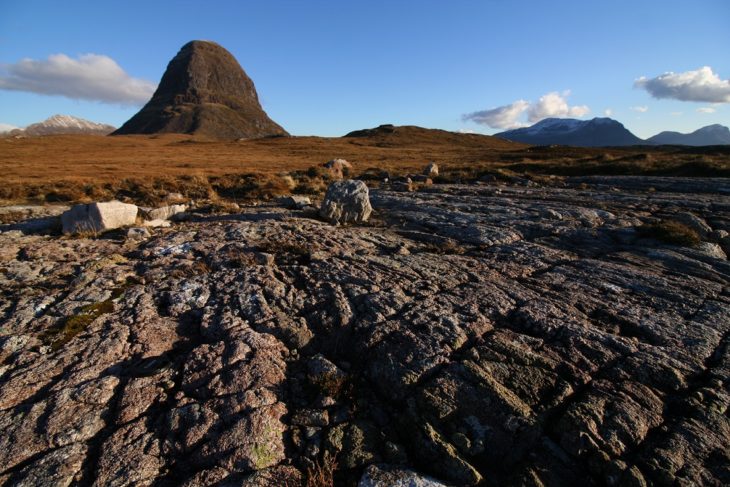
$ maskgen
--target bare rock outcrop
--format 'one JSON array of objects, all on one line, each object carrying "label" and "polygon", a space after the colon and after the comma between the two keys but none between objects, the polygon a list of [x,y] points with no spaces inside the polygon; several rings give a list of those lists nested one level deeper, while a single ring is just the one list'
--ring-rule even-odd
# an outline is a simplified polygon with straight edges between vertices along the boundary
[{"label": "bare rock outcrop", "polygon": [[[576,187],[435,185],[413,194],[375,189],[369,197],[382,219],[379,225],[337,227],[270,203],[246,208],[228,218],[201,214],[144,240],[63,238],[8,231],[0,233],[0,481],[6,485],[187,485],[298,486],[317,475],[331,476],[334,485],[386,485],[401,481],[417,485],[727,485],[730,461],[730,376],[730,263],[697,247],[671,244],[636,230],[686,211],[703,220],[714,233],[730,230],[730,195],[721,192],[727,180],[675,181],[650,194],[635,191],[637,181],[618,177]],[[703,192],[677,191],[696,184]]]}]

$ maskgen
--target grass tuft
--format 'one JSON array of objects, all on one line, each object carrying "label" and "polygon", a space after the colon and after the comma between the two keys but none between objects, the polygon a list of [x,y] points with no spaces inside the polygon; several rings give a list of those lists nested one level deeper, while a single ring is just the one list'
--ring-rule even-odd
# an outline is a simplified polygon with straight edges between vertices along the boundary
[{"label": "grass tuft", "polygon": [[657,223],[643,225],[637,228],[639,235],[645,238],[652,238],[665,243],[682,246],[694,246],[700,243],[701,239],[697,232],[685,225],[681,223],[673,221],[664,221]]}]

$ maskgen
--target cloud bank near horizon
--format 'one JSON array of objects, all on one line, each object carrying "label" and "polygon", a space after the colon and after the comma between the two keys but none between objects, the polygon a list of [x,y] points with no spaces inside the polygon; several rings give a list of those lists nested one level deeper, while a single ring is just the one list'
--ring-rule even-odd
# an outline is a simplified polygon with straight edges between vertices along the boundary
[{"label": "cloud bank near horizon", "polygon": [[538,122],[546,118],[583,117],[591,111],[587,105],[570,106],[567,101],[570,91],[564,91],[563,93],[551,92],[544,95],[536,102],[530,102],[521,99],[509,104],[486,110],[473,112],[462,116],[462,121],[468,121],[498,129],[512,129],[527,126]]},{"label": "cloud bank near horizon", "polygon": [[148,102],[156,88],[156,84],[146,80],[131,77],[109,56],[94,54],[84,54],[75,59],[63,54],[50,55],[47,60],[24,59],[16,63],[0,67],[0,90],[20,91],[46,95],[56,95],[78,100],[94,101],[125,106],[138,106]]},{"label": "cloud bank near horizon", "polygon": [[9,124],[4,123],[0,123],[0,133],[6,133],[11,131],[12,130],[19,128],[19,127]]},{"label": "cloud bank near horizon", "polygon": [[730,80],[723,80],[707,65],[696,70],[679,73],[668,72],[653,78],[642,77],[634,81],[634,86],[645,90],[653,97],[657,99],[673,99],[681,101],[718,103],[730,103]]}]

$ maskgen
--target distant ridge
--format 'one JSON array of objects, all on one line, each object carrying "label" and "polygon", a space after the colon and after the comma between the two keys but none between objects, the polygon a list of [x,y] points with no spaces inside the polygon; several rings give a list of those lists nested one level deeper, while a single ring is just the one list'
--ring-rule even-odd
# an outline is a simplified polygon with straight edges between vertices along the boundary
[{"label": "distant ridge", "polygon": [[270,119],[261,107],[253,81],[247,75],[233,56],[225,49],[216,43],[207,41],[191,41],[183,46],[169,64],[151,100],[135,115],[112,135],[133,134],[176,133],[193,134],[222,139],[254,138],[289,135],[284,129]]},{"label": "distant ridge", "polygon": [[665,131],[658,134],[647,139],[648,143],[659,145],[682,145],[695,146],[718,145],[726,145],[730,144],[730,128],[717,124],[707,126],[703,127],[691,133],[686,134],[670,131]]},{"label": "distant ridge", "polygon": [[608,118],[594,118],[590,120],[581,120],[566,118],[547,118],[531,126],[502,132],[494,135],[504,139],[536,145],[549,145],[554,144],[586,147],[619,146],[639,145],[645,142],[633,134],[618,121]]},{"label": "distant ridge", "polygon": [[390,124],[385,124],[377,127],[352,131],[346,134],[343,138],[359,139],[367,139],[381,146],[398,147],[414,144],[422,145],[437,144],[444,144],[465,147],[504,149],[518,148],[522,145],[510,141],[483,134],[460,133],[437,129],[432,129],[415,126],[397,126]]},{"label": "distant ridge", "polygon": [[14,136],[33,136],[56,135],[78,134],[97,135],[106,135],[117,129],[113,126],[94,122],[73,116],[56,114],[41,122],[32,124],[22,129],[14,129],[7,133],[7,135]]}]

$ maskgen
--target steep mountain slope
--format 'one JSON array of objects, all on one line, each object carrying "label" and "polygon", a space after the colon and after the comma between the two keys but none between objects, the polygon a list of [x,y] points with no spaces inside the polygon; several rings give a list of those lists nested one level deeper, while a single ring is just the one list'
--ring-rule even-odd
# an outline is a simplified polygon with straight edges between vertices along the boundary
[{"label": "steep mountain slope", "polygon": [[129,134],[175,133],[194,134],[223,139],[251,138],[288,135],[284,129],[270,119],[261,107],[253,81],[249,78],[236,60],[226,49],[215,43],[207,41],[191,41],[184,46],[170,62],[152,99],[135,115],[112,135]]},{"label": "steep mountain slope", "polygon": [[588,147],[611,146],[621,146],[642,144],[643,140],[637,137],[625,128],[621,123],[609,118],[595,118],[591,120],[548,118],[528,127],[511,130],[496,134],[496,136],[504,139],[536,145],[547,145],[556,144]]}]

